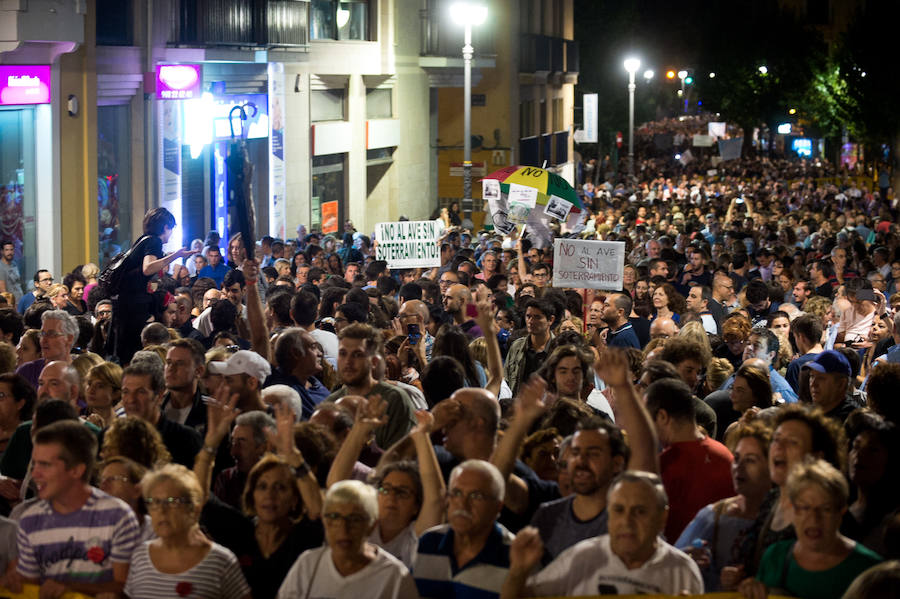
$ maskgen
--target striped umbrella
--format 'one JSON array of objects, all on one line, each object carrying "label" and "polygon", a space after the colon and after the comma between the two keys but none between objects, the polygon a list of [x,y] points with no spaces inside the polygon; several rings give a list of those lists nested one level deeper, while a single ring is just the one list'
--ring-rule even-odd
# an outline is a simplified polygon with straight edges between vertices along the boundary
[{"label": "striped umbrella", "polygon": [[536,203],[543,206],[547,205],[553,196],[572,204],[571,212],[581,212],[583,205],[578,195],[569,183],[560,176],[545,169],[528,166],[510,166],[487,175],[484,179],[490,179],[499,180],[502,194],[509,194],[510,185],[519,185],[536,189],[537,191]]}]

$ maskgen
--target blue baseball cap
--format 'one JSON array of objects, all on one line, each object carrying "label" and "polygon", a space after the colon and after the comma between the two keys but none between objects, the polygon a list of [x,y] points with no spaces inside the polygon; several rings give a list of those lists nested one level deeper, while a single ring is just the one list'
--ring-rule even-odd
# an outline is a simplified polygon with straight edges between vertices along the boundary
[{"label": "blue baseball cap", "polygon": [[819,354],[812,360],[803,365],[804,368],[809,368],[821,373],[834,373],[843,375],[849,377],[851,376],[851,367],[849,362],[844,355],[837,351],[833,350],[826,350]]}]

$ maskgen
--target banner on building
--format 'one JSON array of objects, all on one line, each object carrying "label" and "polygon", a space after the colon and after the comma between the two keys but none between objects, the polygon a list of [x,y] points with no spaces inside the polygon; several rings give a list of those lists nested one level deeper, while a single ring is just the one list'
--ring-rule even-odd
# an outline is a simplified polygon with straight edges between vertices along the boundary
[{"label": "banner on building", "polygon": [[583,133],[580,141],[586,143],[598,143],[598,94],[583,94]]},{"label": "banner on building", "polygon": [[339,229],[338,216],[338,201],[329,201],[321,204],[321,229],[323,234],[337,233]]},{"label": "banner on building", "polygon": [[376,251],[376,259],[386,261],[390,269],[417,268],[426,268],[437,267],[441,265],[438,237],[440,233],[438,226],[434,221],[401,221],[399,222],[384,222],[376,224],[375,237],[377,242]]},{"label": "banner on building", "polygon": [[176,224],[169,241],[163,248],[167,253],[181,248],[184,244],[182,229],[182,147],[183,143],[182,118],[182,102],[169,100],[156,102],[158,109],[159,144],[158,149],[161,160],[159,171],[159,206],[165,208],[175,216]]},{"label": "banner on building", "polygon": [[285,96],[284,83],[285,79],[283,63],[268,63],[269,139],[269,166],[268,170],[269,184],[269,234],[280,239],[285,239],[287,230],[286,223],[286,187],[284,153],[284,112]]},{"label": "banner on building", "polygon": [[560,288],[582,288],[616,290],[622,290],[625,254],[625,243],[588,240],[557,238],[554,242],[553,286]]}]

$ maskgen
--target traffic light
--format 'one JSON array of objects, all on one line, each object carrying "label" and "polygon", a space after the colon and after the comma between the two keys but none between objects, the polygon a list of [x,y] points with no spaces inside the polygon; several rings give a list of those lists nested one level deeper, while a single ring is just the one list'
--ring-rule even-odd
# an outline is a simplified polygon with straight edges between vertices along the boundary
[{"label": "traffic light", "polygon": [[670,80],[674,79],[676,75],[676,74],[674,70],[668,70],[666,73],[666,78]]},{"label": "traffic light", "polygon": [[686,85],[689,85],[693,83],[693,81],[694,81],[692,76],[687,76],[684,81]]}]

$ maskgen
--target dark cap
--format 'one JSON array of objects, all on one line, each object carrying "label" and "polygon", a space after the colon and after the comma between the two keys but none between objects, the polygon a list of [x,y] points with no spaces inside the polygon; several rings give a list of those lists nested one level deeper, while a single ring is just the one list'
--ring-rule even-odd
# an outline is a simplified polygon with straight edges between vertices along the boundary
[{"label": "dark cap", "polygon": [[846,357],[839,352],[834,350],[826,350],[816,356],[816,358],[804,364],[803,368],[809,368],[821,373],[834,373],[849,377],[851,376],[851,367]]}]

